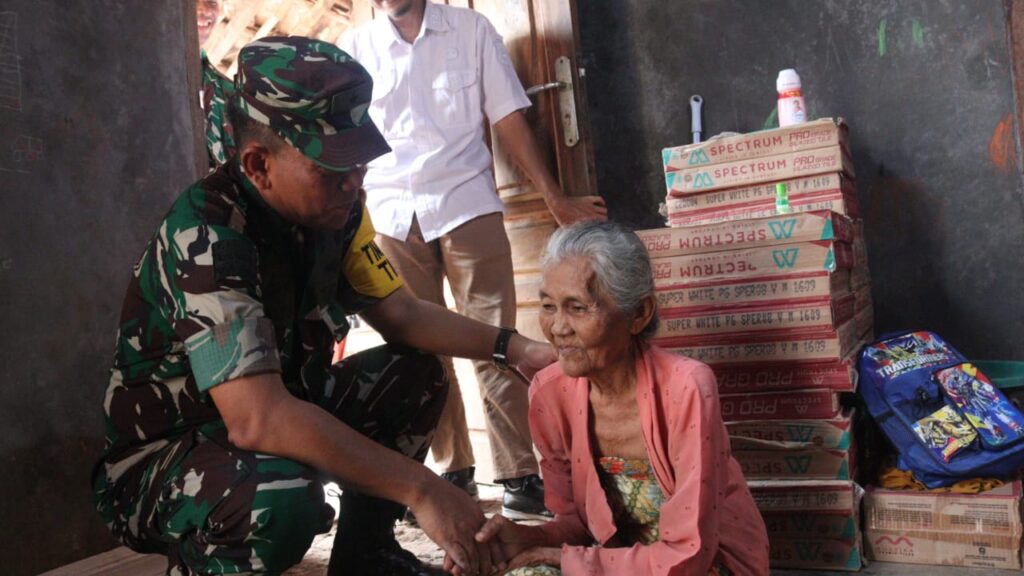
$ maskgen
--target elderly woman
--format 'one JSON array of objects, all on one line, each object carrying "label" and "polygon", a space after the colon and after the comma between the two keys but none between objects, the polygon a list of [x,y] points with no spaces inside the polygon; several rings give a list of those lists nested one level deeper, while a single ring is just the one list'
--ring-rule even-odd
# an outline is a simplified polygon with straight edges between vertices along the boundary
[{"label": "elderly woman", "polygon": [[765,526],[730,449],[720,412],[716,380],[711,370],[703,363],[662,350],[646,342],[658,325],[650,261],[639,238],[614,223],[587,222],[557,231],[548,245],[541,288],[541,326],[547,339],[556,347],[560,361],[536,374],[530,389],[530,427],[541,456],[547,506],[556,516],[544,526],[521,526],[496,515],[477,533],[477,541],[501,546],[515,576],[566,575],[768,575],[768,543]]}]

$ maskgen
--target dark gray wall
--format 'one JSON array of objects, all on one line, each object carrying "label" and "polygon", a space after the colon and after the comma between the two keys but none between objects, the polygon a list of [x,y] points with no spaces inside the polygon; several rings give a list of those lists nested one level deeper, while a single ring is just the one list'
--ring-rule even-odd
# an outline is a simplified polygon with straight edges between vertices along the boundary
[{"label": "dark gray wall", "polygon": [[798,69],[811,117],[842,116],[848,119],[869,248],[878,332],[906,327],[934,329],[974,358],[1024,358],[1024,223],[1007,10],[1002,0],[941,1],[915,0],[810,1],[806,0],[617,0],[605,2],[578,2],[599,185],[614,219],[639,227],[664,225],[655,212],[665,193],[659,150],[690,141],[689,95],[699,92],[704,98],[704,128],[709,135],[724,131],[752,131],[773,125],[776,76],[783,67]]},{"label": "dark gray wall", "polygon": [[133,264],[173,196],[194,177],[195,165],[183,26],[186,1],[59,0],[1,0],[0,5],[0,328],[0,531],[0,573],[31,575],[112,547],[114,543],[93,508],[88,475],[103,446],[102,400],[118,322],[120,301]]}]

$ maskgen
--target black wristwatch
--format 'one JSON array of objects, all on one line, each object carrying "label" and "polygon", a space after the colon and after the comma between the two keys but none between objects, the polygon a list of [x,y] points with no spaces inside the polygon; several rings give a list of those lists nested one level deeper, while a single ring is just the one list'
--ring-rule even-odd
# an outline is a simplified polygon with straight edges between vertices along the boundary
[{"label": "black wristwatch", "polygon": [[509,344],[512,336],[518,333],[514,328],[501,328],[495,342],[494,349],[491,357],[494,365],[500,370],[506,370],[510,367],[508,353]]}]

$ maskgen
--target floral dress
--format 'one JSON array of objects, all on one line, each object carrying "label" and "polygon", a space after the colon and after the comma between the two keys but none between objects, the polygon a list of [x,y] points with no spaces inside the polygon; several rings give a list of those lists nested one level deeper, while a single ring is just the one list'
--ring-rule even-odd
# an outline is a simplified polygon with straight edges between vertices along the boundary
[{"label": "floral dress", "polygon": [[[660,511],[665,495],[658,484],[649,459],[628,459],[611,456],[596,458],[598,473],[614,517],[617,529],[613,545],[627,547],[638,543],[648,545],[658,541]],[[561,570],[548,566],[530,566],[509,571],[508,576],[561,576]],[[709,571],[708,576],[732,576],[732,571],[718,563]]]}]

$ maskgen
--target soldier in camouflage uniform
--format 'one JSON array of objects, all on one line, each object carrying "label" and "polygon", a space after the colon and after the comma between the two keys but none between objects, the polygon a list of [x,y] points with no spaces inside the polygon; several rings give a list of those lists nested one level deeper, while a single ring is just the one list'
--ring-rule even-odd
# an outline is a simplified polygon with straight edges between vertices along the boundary
[{"label": "soldier in camouflage uniform", "polygon": [[[113,370],[105,398],[107,448],[93,475],[97,508],[116,537],[134,550],[168,555],[168,574],[279,573],[301,560],[316,534],[330,529],[333,513],[325,501],[321,482],[336,479],[344,490],[329,574],[434,574],[394,541],[393,524],[405,506],[411,506],[426,533],[468,574],[487,573],[504,565],[499,549],[476,545],[472,535],[485,521],[475,501],[421,465],[445,399],[448,381],[435,353],[487,359],[495,348],[529,368],[539,368],[555,359],[550,346],[473,321],[412,297],[373,240],[375,232],[361,200],[362,165],[389,149],[366,112],[373,84],[363,68],[334,46],[299,37],[260,39],[243,48],[230,113],[240,147],[236,157],[186,190],[173,205],[135,267],[124,302]],[[330,365],[332,344],[347,335],[346,314],[358,312],[390,343]]]},{"label": "soldier in camouflage uniform", "polygon": [[[218,71],[210,61],[205,51],[201,49],[201,106],[205,116],[205,135],[210,166],[215,169],[226,162],[235,153],[236,149],[233,130],[227,120],[227,104],[234,92],[234,86],[231,80]],[[197,16],[197,28],[200,48],[206,43],[220,15],[221,9],[221,0],[196,0]]]}]

